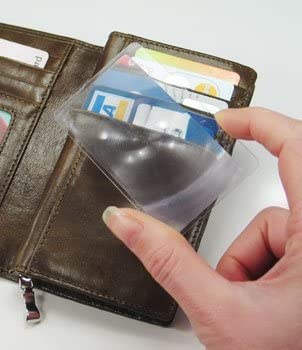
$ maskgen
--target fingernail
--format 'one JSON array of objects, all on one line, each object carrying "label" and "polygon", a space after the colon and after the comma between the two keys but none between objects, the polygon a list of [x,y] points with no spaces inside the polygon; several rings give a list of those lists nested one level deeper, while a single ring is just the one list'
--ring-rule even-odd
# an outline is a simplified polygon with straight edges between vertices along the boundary
[{"label": "fingernail", "polygon": [[216,120],[222,120],[225,116],[227,112],[227,110],[220,110],[222,111],[218,111],[217,114],[216,112],[214,116]]},{"label": "fingernail", "polygon": [[109,221],[110,217],[116,213],[118,214],[119,210],[117,207],[113,206],[110,206],[106,208],[102,215],[102,218],[105,224],[108,226]]},{"label": "fingernail", "polygon": [[140,221],[130,215],[129,215],[122,210],[114,206],[110,206],[103,212],[102,217],[104,222],[114,235],[125,243],[130,248],[134,243],[139,233],[142,232],[144,226]]}]

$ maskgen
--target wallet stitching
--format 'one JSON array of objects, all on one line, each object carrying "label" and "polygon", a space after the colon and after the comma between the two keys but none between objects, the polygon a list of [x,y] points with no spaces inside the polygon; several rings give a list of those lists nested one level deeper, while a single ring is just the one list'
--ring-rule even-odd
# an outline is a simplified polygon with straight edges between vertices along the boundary
[{"label": "wallet stitching", "polygon": [[200,230],[204,227],[205,223],[209,216],[211,212],[207,212],[206,214],[202,215],[196,224],[192,231],[193,235],[192,236],[192,244],[195,249],[197,248],[196,245],[196,244],[201,233]]},{"label": "wallet stitching", "polygon": [[33,269],[29,270],[35,273],[38,273],[39,276],[47,278],[49,281],[58,282],[62,282],[72,287],[75,287],[80,290],[84,292],[87,292],[91,294],[96,297],[100,297],[108,300],[116,302],[121,305],[127,306],[133,308],[133,307],[149,313],[150,314],[161,316],[168,317],[174,312],[176,305],[177,304],[173,301],[174,305],[170,306],[169,308],[169,312],[165,313],[153,310],[142,306],[143,305],[129,303],[125,301],[118,298],[97,292],[98,291],[91,290],[80,285],[78,285],[74,283],[67,280],[58,278],[52,277],[46,274],[43,274],[36,270]]},{"label": "wallet stitching", "polygon": [[[80,301],[80,302],[91,306],[101,308],[102,310],[114,312],[114,313],[119,315],[126,316],[137,319],[139,319],[139,315],[138,317],[129,310],[126,309],[122,311],[114,309],[112,309],[112,307],[103,304],[102,301],[86,300],[85,301],[81,300]],[[49,287],[41,286],[43,290],[48,292],[53,293],[56,295],[67,298],[74,301],[79,302],[79,298],[70,295],[63,292],[53,291],[52,288],[47,288]],[[145,315],[141,315],[142,319],[147,318],[147,316]]]},{"label": "wallet stitching", "polygon": [[[85,47],[91,49],[95,51],[99,51],[100,47],[99,46],[83,42],[79,40],[68,38],[66,38],[52,34],[37,31],[29,29],[11,26],[3,23],[0,23],[0,29],[2,26],[2,28],[19,33],[23,34],[24,33],[31,36],[39,38],[40,37],[45,37],[55,42],[58,41],[67,44],[76,44],[76,45]],[[64,58],[64,56],[66,49],[65,50],[61,58]]]},{"label": "wallet stitching", "polygon": [[[100,308],[106,311],[110,311],[120,315],[125,315],[132,318],[139,319],[139,316],[136,315],[134,311],[129,310],[125,309],[121,311],[122,310],[111,309],[113,308],[109,305],[104,305],[102,301],[86,300],[84,301],[78,298],[65,293],[64,292],[54,291],[50,288],[46,287],[42,284],[41,289],[48,292],[53,293],[56,295],[67,298],[74,301],[84,303],[84,304]],[[0,268],[0,273],[2,274],[11,275],[15,272],[7,270],[3,268]],[[148,317],[147,315],[142,314],[140,318],[144,319]],[[169,321],[171,320],[167,318],[167,319],[164,318],[161,320],[165,321],[165,320]]]},{"label": "wallet stitching", "polygon": [[[20,156],[24,149],[24,147],[33,128],[35,124],[38,115],[41,110],[42,107],[43,109],[43,104],[47,98],[48,92],[52,87],[52,86],[57,74],[61,69],[64,63],[68,53],[69,53],[72,46],[70,45],[66,47],[66,48],[60,64],[51,79],[48,87],[42,95],[42,100],[41,104],[37,105],[37,107],[33,113],[31,122],[18,150],[18,151],[8,171],[4,180],[3,184],[0,189],[0,197],[3,197],[3,193],[5,192],[7,185],[8,182],[11,177],[11,175]],[[1,95],[8,97],[12,97],[12,96],[5,94],[4,94],[0,92]],[[18,100],[20,99],[16,98],[14,98]],[[21,103],[24,102],[20,100]],[[1,201],[3,198],[0,199]]]},{"label": "wallet stitching", "polygon": [[[31,269],[36,264],[37,260],[37,256],[42,248],[48,237],[49,232],[52,225],[55,220],[56,216],[59,212],[59,210],[63,201],[65,194],[66,191],[73,178],[74,174],[76,171],[78,167],[81,157],[83,153],[79,150],[77,157],[76,157],[69,174],[66,182],[62,190],[61,191],[59,199],[56,202],[49,217],[48,223],[42,234],[38,243],[37,244],[36,248],[35,248],[29,261],[28,268]],[[22,267],[26,268],[25,266]],[[23,266],[18,266],[21,267]]]},{"label": "wallet stitching", "polygon": [[[94,296],[101,297],[108,300],[114,301],[122,305],[132,307],[143,310],[151,314],[165,316],[172,314],[174,312],[176,305],[174,301],[172,301],[172,305],[169,308],[169,312],[167,313],[156,312],[156,311],[146,308],[141,305],[132,304],[118,298],[101,293],[97,291],[86,288],[80,284],[77,284],[66,279],[59,278],[50,276],[42,273],[35,269],[33,265],[37,265],[37,257],[47,239],[50,232],[51,227],[54,222],[59,211],[65,195],[67,189],[72,181],[80,162],[80,161],[83,154],[80,150],[76,158],[65,185],[61,192],[61,195],[59,199],[56,203],[53,209],[46,228],[37,246],[32,255],[31,260],[29,263],[28,271],[31,271],[39,274],[39,276],[47,278],[51,281],[62,282],[76,288],[94,295]],[[15,268],[26,268],[20,265]]]},{"label": "wallet stitching", "polygon": [[4,105],[0,105],[0,109],[5,110],[3,111],[9,112],[12,116],[12,120],[9,125],[9,127],[6,133],[5,137],[0,146],[0,156],[7,142],[9,136],[13,128],[13,126],[15,122],[16,115],[14,110],[3,106]]},{"label": "wallet stitching", "polygon": [[204,221],[207,217],[207,215],[210,215],[210,211],[208,211],[205,213],[200,215],[200,216],[195,224],[192,228],[191,231],[190,237],[188,241],[195,247],[196,241],[200,233],[200,230],[203,225]]},{"label": "wallet stitching", "polygon": [[[33,252],[31,257],[29,261],[29,269],[31,266],[32,259],[34,263],[35,260],[34,257],[37,252],[39,251],[39,247],[40,241],[39,241],[36,247]],[[76,170],[78,166],[77,164],[80,158],[82,153],[80,149],[78,156],[73,161],[72,165],[74,168],[74,170]],[[61,192],[62,200],[68,186],[68,182],[63,189],[62,188]],[[18,268],[26,269],[26,266],[20,265],[15,267]],[[97,66],[98,62],[96,62],[94,69],[95,70]],[[73,44],[71,48],[70,49],[70,53],[74,46]],[[59,77],[61,73],[61,70],[58,76]],[[42,239],[43,237],[43,232],[41,238]]]}]

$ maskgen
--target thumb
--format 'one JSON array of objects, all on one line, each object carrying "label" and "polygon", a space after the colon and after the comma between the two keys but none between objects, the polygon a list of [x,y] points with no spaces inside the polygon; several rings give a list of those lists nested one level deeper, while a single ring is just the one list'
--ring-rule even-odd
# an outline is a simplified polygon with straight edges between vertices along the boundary
[{"label": "thumb", "polygon": [[152,276],[179,304],[193,323],[206,322],[214,317],[232,299],[231,288],[231,284],[216,272],[199,257],[183,236],[168,226],[157,220],[147,215],[132,209],[119,209],[115,207],[108,207],[103,214],[103,219],[105,223],[109,228],[141,261]]}]

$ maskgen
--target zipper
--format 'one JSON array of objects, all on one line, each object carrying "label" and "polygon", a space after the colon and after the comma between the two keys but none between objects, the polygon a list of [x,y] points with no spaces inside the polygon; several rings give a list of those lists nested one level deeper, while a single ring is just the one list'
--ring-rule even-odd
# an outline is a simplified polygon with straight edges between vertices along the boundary
[{"label": "zipper", "polygon": [[35,299],[35,295],[33,290],[34,286],[32,279],[23,275],[19,275],[19,285],[23,295],[24,303],[25,301],[26,319],[26,323],[35,323],[40,321],[40,313],[36,305]]}]

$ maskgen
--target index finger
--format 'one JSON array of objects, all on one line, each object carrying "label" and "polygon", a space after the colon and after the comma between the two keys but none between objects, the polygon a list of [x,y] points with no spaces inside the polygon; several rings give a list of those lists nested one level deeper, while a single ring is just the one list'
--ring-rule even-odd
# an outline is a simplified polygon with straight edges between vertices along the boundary
[{"label": "index finger", "polygon": [[300,207],[302,202],[302,188],[301,184],[302,176],[302,122],[298,120],[284,116],[282,114],[261,108],[243,108],[241,109],[230,109],[219,112],[215,116],[217,121],[223,129],[233,137],[243,139],[254,140],[260,143],[273,154],[279,157],[279,166],[280,174],[287,196],[290,207],[296,206]]},{"label": "index finger", "polygon": [[302,122],[296,119],[287,117],[279,113],[271,111],[267,109],[255,107],[248,108],[243,108],[229,109],[218,112],[215,116],[216,119],[219,124],[228,134],[237,139],[254,140],[260,143],[274,155],[278,157],[285,140],[296,138],[301,138],[302,130]]}]

